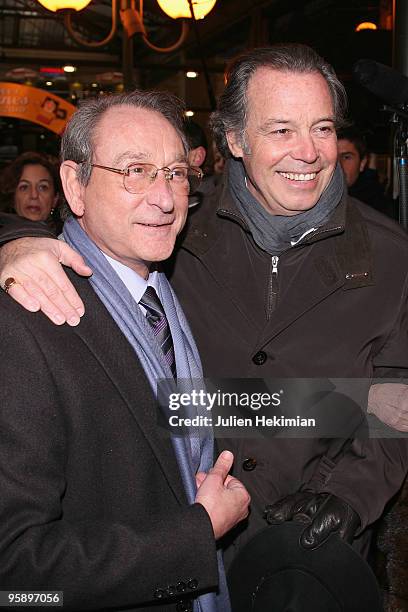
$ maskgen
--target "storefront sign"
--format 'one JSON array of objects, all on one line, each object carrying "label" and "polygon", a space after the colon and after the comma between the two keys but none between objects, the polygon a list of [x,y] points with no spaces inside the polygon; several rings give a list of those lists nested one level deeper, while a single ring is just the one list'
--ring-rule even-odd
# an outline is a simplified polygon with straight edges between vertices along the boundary
[{"label": "storefront sign", "polygon": [[47,91],[37,88],[6,82],[0,82],[0,116],[10,117],[22,119],[36,123],[59,135],[63,133],[67,122],[77,108],[65,100]]}]

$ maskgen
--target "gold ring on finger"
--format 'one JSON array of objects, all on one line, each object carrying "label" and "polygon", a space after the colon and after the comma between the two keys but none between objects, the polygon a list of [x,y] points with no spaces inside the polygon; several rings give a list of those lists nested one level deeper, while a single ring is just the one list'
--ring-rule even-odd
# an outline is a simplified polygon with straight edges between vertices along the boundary
[{"label": "gold ring on finger", "polygon": [[6,279],[3,286],[3,289],[7,295],[11,288],[14,284],[18,284],[18,282],[15,278],[11,277],[10,277]]}]

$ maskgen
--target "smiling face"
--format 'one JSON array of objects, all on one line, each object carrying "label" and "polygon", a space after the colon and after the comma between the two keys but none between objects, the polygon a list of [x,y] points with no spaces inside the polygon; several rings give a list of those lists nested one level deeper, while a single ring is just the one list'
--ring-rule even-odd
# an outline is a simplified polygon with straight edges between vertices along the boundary
[{"label": "smiling face", "polygon": [[337,153],[333,103],[327,83],[320,73],[307,73],[283,72],[266,67],[258,68],[250,80],[247,89],[247,120],[243,144],[235,133],[226,134],[233,156],[242,158],[248,178],[248,188],[270,214],[290,216],[313,207],[330,181],[336,165]]},{"label": "smiling face", "polygon": [[[124,189],[123,175],[93,167],[89,183],[85,188],[76,181],[76,164],[69,161],[63,163],[62,178],[67,198],[72,210],[91,239],[108,255],[134,270],[143,277],[147,276],[150,263],[166,260],[172,253],[176,238],[185,223],[188,207],[188,195],[174,193],[163,172],[159,172],[156,179],[144,194],[132,194]],[[154,164],[160,168],[187,164],[182,141],[175,129],[163,116],[156,112],[130,106],[115,106],[106,111],[97,125],[93,138],[93,163],[121,169],[136,161]]]},{"label": "smiling face", "polygon": [[14,208],[19,216],[35,221],[45,221],[49,216],[52,208],[56,205],[57,197],[55,193],[53,180],[48,170],[43,166],[39,164],[27,164],[24,167],[15,191],[14,200]]}]

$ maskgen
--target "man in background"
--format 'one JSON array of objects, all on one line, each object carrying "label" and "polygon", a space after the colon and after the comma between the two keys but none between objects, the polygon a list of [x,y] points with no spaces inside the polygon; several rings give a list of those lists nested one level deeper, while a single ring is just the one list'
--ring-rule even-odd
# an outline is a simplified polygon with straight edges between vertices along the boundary
[{"label": "man in background", "polygon": [[189,147],[188,159],[191,166],[198,167],[202,167],[206,159],[208,146],[207,139],[204,131],[199,124],[188,118],[185,121],[185,131]]},{"label": "man in background", "polygon": [[338,145],[339,161],[344,172],[349,195],[356,198],[389,216],[394,217],[394,209],[392,200],[385,195],[384,188],[380,183],[377,170],[369,165],[369,155],[365,138],[357,128],[353,127],[348,127],[340,130],[337,135],[338,141]]},{"label": "man in background", "polygon": [[[185,124],[185,131],[190,149],[189,154],[189,162],[192,166],[199,167],[204,171],[204,165],[207,158],[208,148],[208,142],[204,131],[200,125],[190,119],[186,119]],[[195,193],[190,195],[189,202],[189,207],[192,208],[200,204],[204,196],[212,192],[216,187],[220,181],[221,177],[219,173],[213,172],[212,174],[204,175],[199,187]]]}]

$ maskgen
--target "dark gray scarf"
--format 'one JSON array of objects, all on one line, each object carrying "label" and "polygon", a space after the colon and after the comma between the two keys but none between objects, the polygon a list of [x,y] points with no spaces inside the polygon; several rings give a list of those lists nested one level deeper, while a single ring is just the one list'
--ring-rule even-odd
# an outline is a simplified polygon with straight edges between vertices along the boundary
[{"label": "dark gray scarf", "polygon": [[246,186],[246,175],[245,168],[241,160],[232,159],[228,161],[229,184],[234,200],[248,227],[257,245],[262,249],[272,255],[278,255],[292,246],[307,232],[322,226],[326,223],[341,199],[345,186],[344,175],[338,163],[330,182],[313,208],[292,216],[274,215],[270,214],[251,193]]}]

